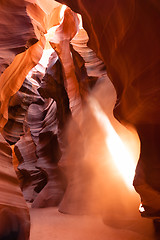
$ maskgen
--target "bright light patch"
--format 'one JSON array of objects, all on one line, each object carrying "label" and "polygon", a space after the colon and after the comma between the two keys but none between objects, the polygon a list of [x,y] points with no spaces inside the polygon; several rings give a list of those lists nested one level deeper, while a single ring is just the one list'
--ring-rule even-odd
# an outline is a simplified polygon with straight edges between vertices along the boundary
[{"label": "bright light patch", "polygon": [[141,205],[143,204],[140,204],[139,209],[140,213],[146,212],[145,211],[145,210],[143,206]]},{"label": "bright light patch", "polygon": [[134,158],[129,150],[116,132],[111,123],[109,119],[104,112],[99,104],[96,99],[92,97],[89,101],[90,106],[95,116],[102,128],[106,134],[106,144],[112,157],[116,167],[121,174],[126,185],[131,189],[133,189],[133,181],[135,173],[135,170],[136,166]]},{"label": "bright light patch", "polygon": [[62,5],[62,7],[60,13],[60,20],[61,18],[63,22],[63,19],[64,13],[67,7],[66,5]]},{"label": "bright light patch", "polygon": [[79,21],[79,29],[83,29],[83,27],[82,16],[79,14],[77,14]]},{"label": "bright light patch", "polygon": [[55,33],[56,29],[60,26],[58,25],[56,26],[55,26],[49,29],[46,34],[44,34],[46,38],[46,41],[49,42],[53,42],[58,43],[59,41],[59,39],[58,39],[56,34]]},{"label": "bright light patch", "polygon": [[51,55],[54,51],[51,47],[50,49],[44,50],[41,58],[39,62],[39,64],[40,64],[45,68],[46,68],[49,62],[49,59]]},{"label": "bright light patch", "polygon": [[54,51],[52,48],[51,49],[43,50],[43,53],[41,58],[37,65],[33,68],[32,68],[26,77],[29,80],[35,85],[39,86],[39,85],[36,80],[33,79],[32,76],[33,75],[37,73],[37,72],[41,73],[42,76],[46,75],[45,74],[46,69],[49,62],[49,59],[51,55]]},{"label": "bright light patch", "polygon": [[64,15],[64,13],[67,7],[66,5],[62,5],[62,7],[60,13],[60,20],[61,18],[59,25],[54,26],[49,29],[48,30],[46,34],[44,34],[46,38],[46,41],[49,42],[59,43],[60,38],[59,40],[59,38],[55,33],[58,27],[62,24]]}]

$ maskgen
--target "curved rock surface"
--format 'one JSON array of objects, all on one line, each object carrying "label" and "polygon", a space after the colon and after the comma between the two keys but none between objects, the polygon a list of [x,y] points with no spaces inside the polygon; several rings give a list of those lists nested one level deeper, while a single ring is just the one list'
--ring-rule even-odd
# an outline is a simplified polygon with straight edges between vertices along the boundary
[{"label": "curved rock surface", "polygon": [[[15,94],[11,98],[9,105],[8,112],[9,116],[8,117],[8,121],[4,127],[2,131],[2,134],[7,141],[11,144],[15,144],[20,138],[20,136],[24,135],[26,122],[26,115],[29,107],[31,103],[39,103],[39,104],[43,103],[43,99],[40,96],[37,91],[37,87],[38,83],[31,82],[31,79],[27,78],[25,78],[25,79],[22,86],[19,91]],[[38,76],[38,71],[37,74]]]},{"label": "curved rock surface", "polygon": [[5,1],[1,1],[0,4],[0,50],[1,48],[0,55],[0,75],[4,71],[6,67],[10,65],[14,58],[18,53],[20,53],[25,50],[25,46],[27,41],[32,38],[36,38],[33,27],[31,23],[31,20],[27,14],[26,9],[26,4],[24,0],[20,1],[11,0],[7,0]]},{"label": "curved rock surface", "polygon": [[61,155],[58,142],[57,137],[58,126],[56,116],[56,102],[50,99],[41,106],[33,104],[29,107],[28,116],[28,125],[29,125],[33,140],[36,146],[36,154],[38,158],[37,160],[36,167],[43,171],[47,176],[47,184],[38,195],[31,206],[35,207],[40,207],[55,206],[59,204],[63,195],[64,189],[62,180],[59,168],[57,164],[59,160]]},{"label": "curved rock surface", "polygon": [[0,104],[1,102],[0,111],[0,128],[2,129],[5,125],[8,120],[8,110],[10,98],[19,90],[23,83],[25,79],[25,78],[29,72],[39,61],[42,55],[44,46],[46,41],[45,37],[41,37],[41,39],[36,43],[24,52],[17,55],[16,56],[13,61],[10,65],[3,73],[0,77]]},{"label": "curved rock surface", "polygon": [[37,161],[36,151],[36,147],[32,139],[29,129],[28,130],[23,137],[22,136],[18,142],[16,144],[14,148],[15,154],[19,162],[18,168],[17,169],[17,173],[20,183],[21,188],[25,199],[28,202],[33,202],[36,197],[38,194],[43,188],[47,183],[47,177],[43,169],[41,170],[42,169],[36,167]]}]

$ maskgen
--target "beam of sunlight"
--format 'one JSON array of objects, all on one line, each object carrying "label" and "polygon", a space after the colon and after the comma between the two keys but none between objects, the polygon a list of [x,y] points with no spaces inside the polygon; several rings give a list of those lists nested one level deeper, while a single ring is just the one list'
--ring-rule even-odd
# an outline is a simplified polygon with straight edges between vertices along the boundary
[{"label": "beam of sunlight", "polygon": [[125,183],[130,190],[134,189],[133,186],[133,179],[135,174],[135,170],[136,166],[134,156],[133,158],[132,154],[127,147],[115,130],[112,125],[109,119],[104,112],[96,99],[92,97],[90,97],[89,102],[91,108],[94,115],[98,121],[106,135],[106,144],[113,159],[114,163],[121,175]]}]

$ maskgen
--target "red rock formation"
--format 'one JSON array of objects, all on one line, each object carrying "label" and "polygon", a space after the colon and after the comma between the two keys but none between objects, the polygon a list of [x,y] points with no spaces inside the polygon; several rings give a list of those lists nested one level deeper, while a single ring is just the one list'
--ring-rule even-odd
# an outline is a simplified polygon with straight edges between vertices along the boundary
[{"label": "red rock formation", "polygon": [[26,10],[32,21],[32,23],[34,27],[35,34],[36,34],[38,39],[39,39],[41,35],[47,32],[50,28],[54,26],[59,25],[61,19],[60,18],[60,11],[62,6],[61,5],[54,8],[53,9],[54,4],[49,10],[49,12],[44,11],[43,7],[41,7],[35,3],[36,4],[28,3],[27,6]]},{"label": "red rock formation", "polygon": [[[152,189],[159,191],[158,171],[160,163],[158,159],[160,155],[159,148],[159,138],[160,104],[160,90],[159,78],[160,77],[159,64],[160,49],[159,45],[160,35],[159,29],[160,21],[160,15],[159,11],[160,7],[159,1],[154,0],[142,1],[133,0],[129,2],[125,0],[103,1],[95,1],[91,4],[89,0],[85,1],[81,0],[80,1],[60,0],[59,2],[67,5],[75,11],[80,13],[83,18],[84,26],[89,35],[89,46],[101,57],[105,63],[109,76],[115,87],[117,92],[117,103],[114,110],[114,114],[120,121],[129,123],[134,125],[139,135],[141,142],[141,148],[140,163],[137,168],[137,174],[139,178],[136,177],[134,184],[139,187],[139,192],[142,197],[145,186],[140,180],[141,176],[139,166],[143,168],[145,178],[144,181],[151,186]],[[155,209],[159,210],[159,206],[155,206]],[[152,194],[148,192],[149,197]],[[154,193],[152,197],[154,201]]]},{"label": "red rock formation", "polygon": [[24,197],[27,202],[33,202],[37,195],[43,188],[47,183],[47,177],[44,171],[39,168],[36,167],[37,162],[36,149],[35,145],[32,139],[29,129],[28,128],[28,132],[25,133],[16,144],[14,149],[15,153],[16,156],[19,162],[19,164],[16,172],[18,176],[20,184]]},{"label": "red rock formation", "polygon": [[25,50],[25,45],[28,40],[32,38],[36,38],[31,21],[29,17],[26,12],[25,1],[5,0],[7,1],[1,1],[0,4],[0,21],[1,25],[0,32],[0,64],[0,74],[4,71],[6,67],[10,65],[14,58],[16,54],[17,54]]},{"label": "red rock formation", "polygon": [[64,18],[62,24],[56,29],[54,38],[49,41],[51,45],[58,55],[62,64],[63,69],[65,77],[64,80],[64,85],[69,98],[70,108],[73,116],[77,117],[79,115],[80,118],[81,110],[81,97],[80,95],[78,82],[76,77],[74,64],[73,61],[70,50],[70,42],[73,37],[74,37],[78,30],[78,26],[79,22],[77,17],[75,13],[74,13],[68,8],[67,8],[64,13]]},{"label": "red rock formation", "polygon": [[[152,94],[159,94],[154,89],[159,90],[157,69],[156,72],[159,56],[159,33],[158,29],[159,17],[159,6],[157,1],[149,0],[144,6],[143,3],[138,3],[134,0],[130,2],[124,1],[119,1],[115,0],[110,3],[102,1],[96,2],[91,5],[89,0],[87,1],[74,1],[74,4],[71,0],[65,1],[58,1],[66,4],[76,11],[82,13],[84,21],[84,25],[89,35],[91,43],[90,44],[93,49],[96,49],[96,53],[103,57],[109,74],[113,83],[116,88],[118,97],[120,97],[120,105],[117,106],[119,110],[115,109],[123,119],[132,123],[146,122],[150,123],[159,121],[159,114],[155,115],[158,109],[156,109],[158,101],[153,105],[149,99],[149,95],[152,99]],[[153,81],[147,81],[144,88],[143,84],[146,78]],[[129,98],[131,91],[133,98]],[[145,58],[145,53],[148,56]],[[141,73],[141,80],[137,80],[140,78]],[[146,71],[147,77],[145,74]]]},{"label": "red rock formation", "polygon": [[[32,103],[43,103],[43,101],[37,91],[37,84],[39,83],[36,84],[30,81],[27,77],[24,81],[22,86],[18,92],[12,96],[9,104],[8,113],[9,114],[7,123],[4,127],[2,131],[2,134],[7,141],[11,144],[14,144],[19,140],[20,136],[24,135],[24,131],[26,122],[26,116],[28,109],[29,105]],[[38,77],[38,73],[37,71],[37,75]]]},{"label": "red rock formation", "polygon": [[45,44],[45,37],[42,37],[39,41],[24,52],[17,55],[16,56],[13,61],[11,65],[6,69],[0,77],[0,104],[1,102],[0,111],[0,128],[2,129],[8,120],[8,110],[10,98],[19,90],[22,85],[24,81],[26,76],[29,72],[39,61],[42,55],[44,46]]},{"label": "red rock formation", "polygon": [[63,71],[62,66],[59,60],[57,60],[57,54],[55,60],[55,53],[50,57],[50,61],[47,67],[46,73],[40,85],[40,89],[39,87],[38,90],[40,94],[43,98],[51,98],[56,101],[56,107],[57,105],[56,111],[56,115],[58,122],[59,131],[63,129],[67,122],[70,116],[69,101],[68,96],[65,90],[64,86],[64,82]]},{"label": "red rock formation", "polygon": [[58,166],[58,162],[61,155],[58,142],[57,137],[58,126],[56,116],[56,102],[50,99],[42,105],[32,104],[29,108],[27,121],[31,132],[32,138],[36,146],[36,154],[38,158],[37,160],[36,167],[44,172],[47,176],[47,184],[37,196],[33,202],[32,207],[45,207],[54,206],[58,205],[61,200],[62,196],[63,196],[64,188],[59,167]]}]

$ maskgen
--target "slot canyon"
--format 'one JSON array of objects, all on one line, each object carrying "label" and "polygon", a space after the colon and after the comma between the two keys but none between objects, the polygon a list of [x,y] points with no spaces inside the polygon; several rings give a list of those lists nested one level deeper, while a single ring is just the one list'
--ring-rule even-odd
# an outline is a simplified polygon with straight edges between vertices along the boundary
[{"label": "slot canyon", "polygon": [[160,0],[13,0],[0,0],[0,240],[134,240],[160,240],[160,64],[160,17]]}]

